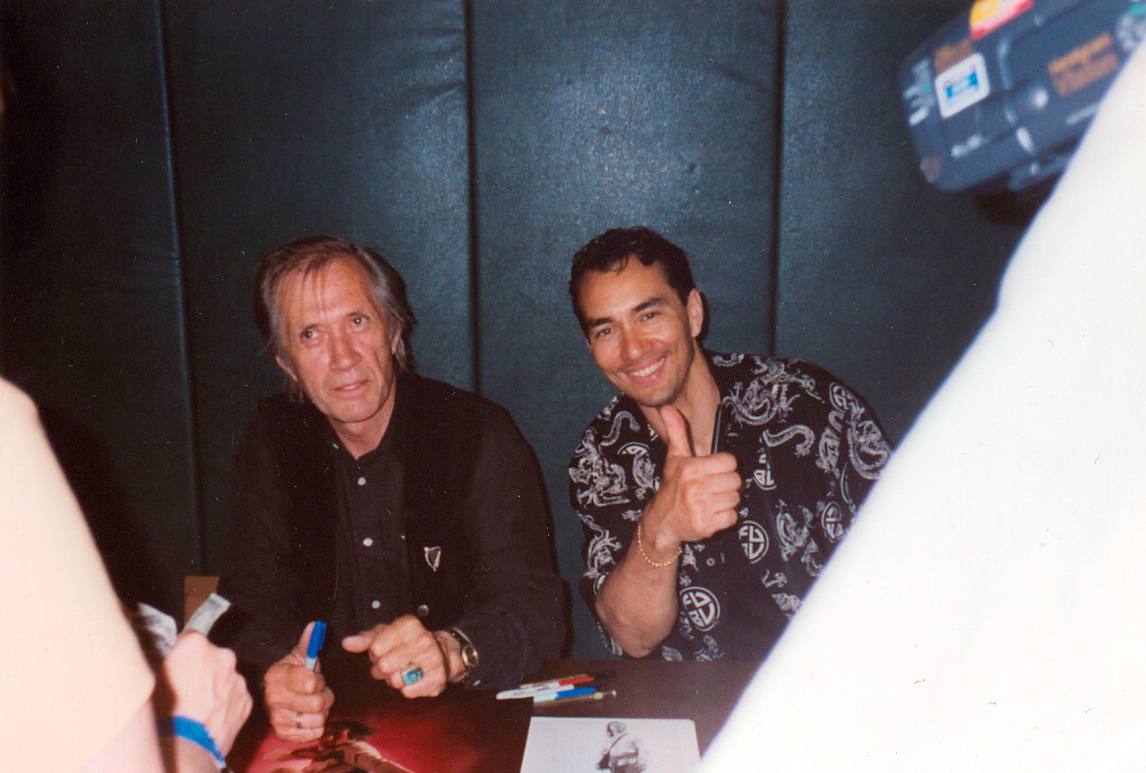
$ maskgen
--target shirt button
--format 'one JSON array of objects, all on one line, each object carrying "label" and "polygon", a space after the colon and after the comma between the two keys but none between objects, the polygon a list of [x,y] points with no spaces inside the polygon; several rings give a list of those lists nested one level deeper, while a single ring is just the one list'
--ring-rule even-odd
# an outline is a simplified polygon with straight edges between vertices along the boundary
[{"label": "shirt button", "polygon": [[359,477],[357,480],[357,485],[362,486],[366,485],[366,478],[364,477]]},{"label": "shirt button", "polygon": [[429,614],[429,610],[428,605],[422,604],[416,608],[415,612],[419,618],[425,618]]},{"label": "shirt button", "polygon": [[368,548],[372,546],[374,543],[373,539],[369,537],[362,540],[363,545]]},{"label": "shirt button", "polygon": [[375,600],[371,602],[371,607],[376,610],[380,608],[381,604],[379,600]]},{"label": "shirt button", "polygon": [[711,567],[715,565],[715,560],[712,558],[708,558],[706,564],[710,567]]},{"label": "shirt button", "polygon": [[406,535],[403,533],[399,535],[401,540],[403,540],[403,542],[406,538]]}]

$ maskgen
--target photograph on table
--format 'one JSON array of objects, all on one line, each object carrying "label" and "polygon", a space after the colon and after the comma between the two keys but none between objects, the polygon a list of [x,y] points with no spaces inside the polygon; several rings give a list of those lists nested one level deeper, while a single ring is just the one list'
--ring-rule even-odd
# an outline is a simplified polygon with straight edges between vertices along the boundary
[{"label": "photograph on table", "polygon": [[610,773],[682,773],[695,770],[700,762],[694,722],[688,719],[578,718],[569,717],[532,717],[521,769],[522,773],[595,773],[599,771]]}]

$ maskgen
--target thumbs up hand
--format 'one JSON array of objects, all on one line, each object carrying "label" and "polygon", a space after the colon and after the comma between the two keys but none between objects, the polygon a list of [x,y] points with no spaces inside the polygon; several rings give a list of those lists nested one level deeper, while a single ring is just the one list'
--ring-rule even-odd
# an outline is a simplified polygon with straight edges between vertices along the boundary
[{"label": "thumbs up hand", "polygon": [[667,405],[657,408],[665,427],[666,440],[668,447],[668,458],[684,458],[696,456],[690,436],[687,424],[682,414],[675,408]]},{"label": "thumbs up hand", "polygon": [[736,470],[736,459],[727,452],[697,457],[684,416],[675,407],[663,406],[658,409],[664,426],[668,451],[660,488],[646,509],[642,519],[642,544],[649,558],[655,561],[671,558],[682,543],[702,540],[735,523],[741,480]]}]

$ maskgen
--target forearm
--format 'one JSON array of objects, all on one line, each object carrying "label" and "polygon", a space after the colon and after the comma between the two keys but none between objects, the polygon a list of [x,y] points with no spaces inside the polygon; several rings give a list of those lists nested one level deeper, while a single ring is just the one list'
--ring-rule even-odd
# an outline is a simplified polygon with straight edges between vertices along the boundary
[{"label": "forearm", "polygon": [[189,740],[182,738],[168,736],[163,739],[164,755],[169,770],[175,773],[218,773],[219,769],[213,756],[201,746]]},{"label": "forearm", "polygon": [[491,583],[483,583],[466,611],[454,625],[472,641],[479,657],[478,666],[471,677],[476,687],[513,686],[525,675],[537,671],[544,662],[559,658],[565,633],[562,610],[563,586],[554,572],[519,572],[498,580],[496,589],[490,587]]},{"label": "forearm", "polygon": [[635,540],[626,555],[606,578],[596,599],[595,606],[598,618],[619,646],[628,654],[639,657],[647,655],[670,634],[676,622],[678,611],[677,588],[677,572],[680,558],[650,560],[643,555]]},{"label": "forearm", "polygon": [[466,516],[475,550],[463,615],[452,624],[469,638],[477,652],[478,662],[470,683],[474,686],[512,686],[527,674],[536,671],[545,661],[559,658],[565,634],[564,613],[564,586],[554,566],[548,515],[541,478],[530,449],[507,415],[499,413],[494,415],[482,442],[482,452],[472,492],[466,507]]}]

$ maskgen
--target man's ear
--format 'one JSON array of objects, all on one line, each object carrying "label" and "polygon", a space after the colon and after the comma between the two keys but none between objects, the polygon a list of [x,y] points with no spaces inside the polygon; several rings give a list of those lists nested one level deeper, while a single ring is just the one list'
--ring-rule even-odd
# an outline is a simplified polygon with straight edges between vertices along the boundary
[{"label": "man's ear", "polygon": [[695,339],[700,335],[703,329],[705,312],[704,308],[704,304],[698,289],[694,288],[690,291],[687,301],[686,308],[689,320],[691,336]]},{"label": "man's ear", "polygon": [[296,383],[300,382],[299,381],[292,364],[286,358],[281,355],[275,355],[275,362],[279,367],[290,379]]}]

